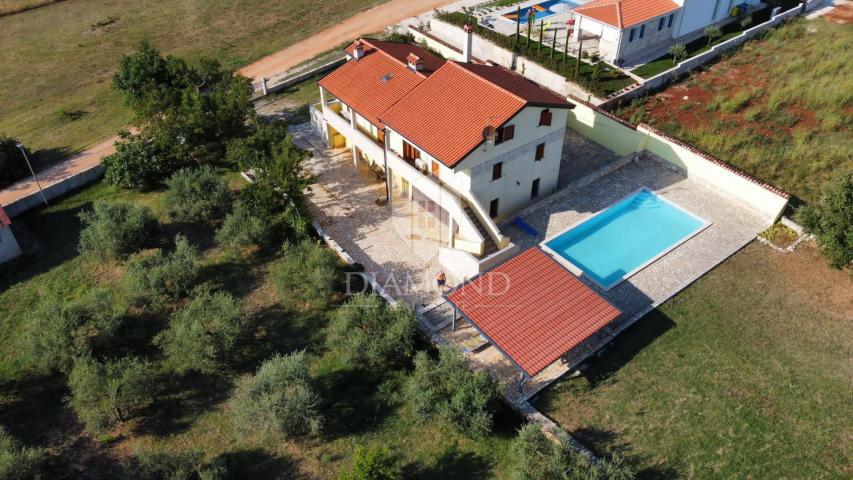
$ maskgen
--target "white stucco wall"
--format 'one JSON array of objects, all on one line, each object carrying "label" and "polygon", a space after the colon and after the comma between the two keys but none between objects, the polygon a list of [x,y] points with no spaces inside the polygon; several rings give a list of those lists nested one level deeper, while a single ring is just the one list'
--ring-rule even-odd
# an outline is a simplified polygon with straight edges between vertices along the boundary
[{"label": "white stucco wall", "polygon": [[21,250],[12,232],[10,227],[0,227],[0,263],[13,259],[21,255]]},{"label": "white stucco wall", "polygon": [[760,0],[680,0],[676,3],[683,3],[682,12],[682,18],[678,25],[677,38],[705,28],[707,26],[723,19],[727,17],[734,6],[743,3],[747,3],[753,5],[760,3]]}]

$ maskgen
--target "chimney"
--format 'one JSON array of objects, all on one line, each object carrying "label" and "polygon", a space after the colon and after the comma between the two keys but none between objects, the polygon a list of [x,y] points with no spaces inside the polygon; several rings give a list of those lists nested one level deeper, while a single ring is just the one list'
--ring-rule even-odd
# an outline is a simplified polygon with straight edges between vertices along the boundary
[{"label": "chimney", "polygon": [[410,53],[407,57],[408,66],[411,70],[416,71],[423,71],[423,62],[420,57],[414,54],[415,53]]},{"label": "chimney", "polygon": [[463,51],[464,61],[467,63],[471,63],[472,55],[473,33],[474,29],[470,23],[466,23],[463,28],[466,34],[465,41],[463,45]]},{"label": "chimney", "polygon": [[356,40],[353,47],[353,57],[357,60],[358,60],[364,56],[364,49],[363,42],[360,40]]}]

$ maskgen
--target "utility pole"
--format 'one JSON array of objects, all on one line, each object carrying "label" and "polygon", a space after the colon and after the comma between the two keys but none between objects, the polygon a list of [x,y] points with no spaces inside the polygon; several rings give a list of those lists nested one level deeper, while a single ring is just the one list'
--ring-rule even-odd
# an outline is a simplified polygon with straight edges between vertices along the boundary
[{"label": "utility pole", "polygon": [[48,205],[48,202],[36,175],[31,165],[25,150],[21,143],[16,143],[16,147],[20,150],[31,172],[33,178],[36,184],[43,199],[45,205]]}]

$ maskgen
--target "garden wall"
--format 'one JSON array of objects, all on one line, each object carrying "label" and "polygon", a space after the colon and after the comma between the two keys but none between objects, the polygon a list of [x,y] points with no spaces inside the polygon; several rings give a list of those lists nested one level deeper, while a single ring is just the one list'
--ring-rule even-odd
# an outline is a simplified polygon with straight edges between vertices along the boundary
[{"label": "garden wall", "polygon": [[[100,178],[104,173],[104,167],[99,164],[92,167],[67,177],[49,185],[42,184],[44,194],[45,198],[49,201],[64,194],[81,187]],[[45,204],[40,192],[37,190],[27,196],[19,199],[2,207],[9,217],[15,217],[33,208]]]},{"label": "garden wall", "polygon": [[600,108],[576,99],[570,100],[577,105],[569,114],[569,126],[594,141],[623,156],[636,152],[649,152],[673,164],[686,173],[687,177],[700,182],[739,200],[761,214],[768,220],[768,224],[775,222],[782,215],[790,197],[787,193],[760,180],[676,138],[670,136],[648,125],[643,124],[636,126]]}]

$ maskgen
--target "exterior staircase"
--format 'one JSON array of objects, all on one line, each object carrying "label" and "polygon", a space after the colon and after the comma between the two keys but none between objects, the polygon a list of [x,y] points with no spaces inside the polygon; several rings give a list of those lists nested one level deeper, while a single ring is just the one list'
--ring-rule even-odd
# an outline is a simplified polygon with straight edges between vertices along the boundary
[{"label": "exterior staircase", "polygon": [[470,206],[466,204],[464,207],[464,211],[484,239],[484,251],[481,257],[486,257],[498,251],[498,247],[495,243],[488,231],[482,223],[480,219]]}]

